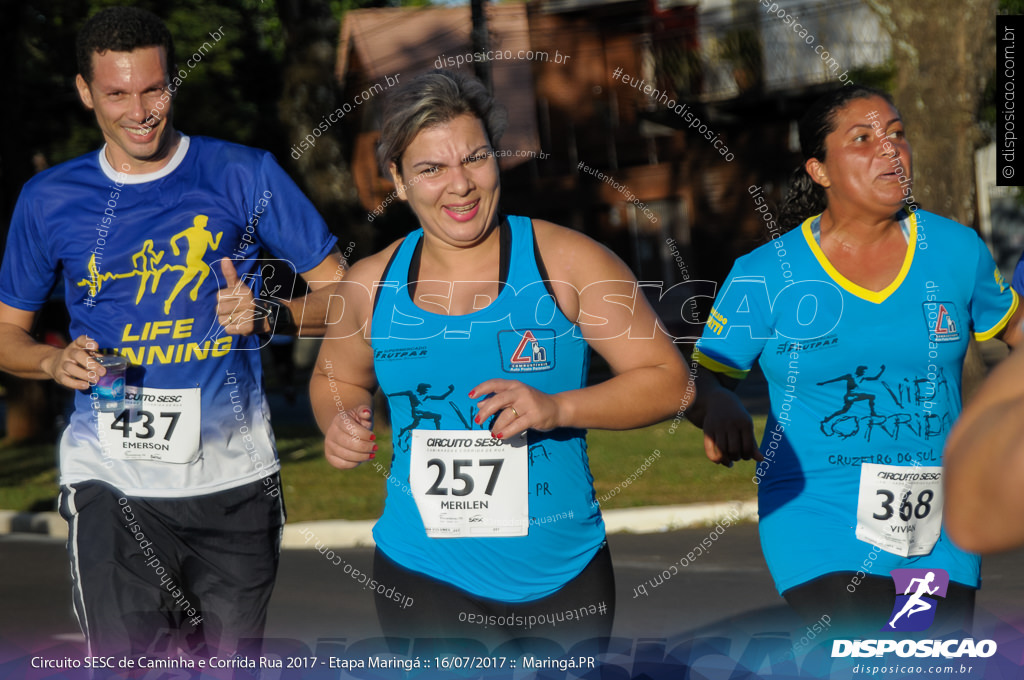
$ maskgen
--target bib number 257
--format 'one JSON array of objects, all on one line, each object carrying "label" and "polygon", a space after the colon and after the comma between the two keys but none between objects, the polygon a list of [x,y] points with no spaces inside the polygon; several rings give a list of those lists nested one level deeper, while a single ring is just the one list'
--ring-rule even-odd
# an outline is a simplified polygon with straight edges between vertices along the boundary
[{"label": "bib number 257", "polygon": [[475,461],[480,468],[491,467],[484,494],[489,496],[493,495],[504,461],[503,459],[483,459],[476,461],[469,459],[452,459],[452,481],[461,482],[461,488],[449,488],[441,486],[445,480],[447,470],[444,460],[437,458],[433,458],[427,461],[427,468],[437,468],[437,478],[425,493],[429,495],[450,495],[458,497],[470,495],[476,489],[476,482],[472,474],[465,472],[464,468],[472,468]]}]

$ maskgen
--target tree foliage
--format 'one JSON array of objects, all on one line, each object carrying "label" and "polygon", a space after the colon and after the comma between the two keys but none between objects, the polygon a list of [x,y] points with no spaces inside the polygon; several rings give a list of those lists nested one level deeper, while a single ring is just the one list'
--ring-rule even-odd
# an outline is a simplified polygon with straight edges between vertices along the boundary
[{"label": "tree foliage", "polygon": [[[294,165],[288,155],[293,138],[327,113],[335,86],[333,68],[340,16],[350,8],[375,4],[353,0],[204,0],[138,0],[132,4],[152,11],[165,21],[174,36],[178,65],[186,74],[174,102],[175,127],[189,134],[209,135],[270,150],[289,168],[323,213],[337,217],[355,196],[348,190],[347,169],[341,153],[317,153],[313,163]],[[0,55],[8,66],[7,105],[0,108],[0,123],[8,133],[0,137],[0,220],[6,221],[22,185],[38,170],[67,160],[102,146],[102,137],[91,114],[80,105],[73,81],[77,70],[74,48],[75,35],[85,19],[103,8],[124,3],[118,0],[29,0],[0,6]],[[338,220],[328,220],[332,227],[339,227]]]},{"label": "tree foliage", "polygon": [[[180,67],[188,73],[175,101],[175,125],[189,134],[205,134],[279,150],[284,140],[274,107],[280,90],[280,64],[283,54],[282,31],[272,4],[252,0],[227,0],[215,4],[196,0],[179,0],[173,4],[143,0],[134,4],[152,11],[166,21],[174,37]],[[43,164],[52,166],[101,146],[102,137],[91,115],[80,104],[73,84],[77,68],[74,49],[75,35],[85,19],[106,6],[122,4],[111,0],[73,0],[57,3],[39,0],[6,4],[2,11],[4,63],[14,65],[8,73],[8,103],[0,114],[6,134],[0,141],[0,174],[3,216],[7,218],[22,184]],[[185,63],[206,42],[209,46],[193,69]],[[209,33],[220,31],[224,37],[218,42]]]}]

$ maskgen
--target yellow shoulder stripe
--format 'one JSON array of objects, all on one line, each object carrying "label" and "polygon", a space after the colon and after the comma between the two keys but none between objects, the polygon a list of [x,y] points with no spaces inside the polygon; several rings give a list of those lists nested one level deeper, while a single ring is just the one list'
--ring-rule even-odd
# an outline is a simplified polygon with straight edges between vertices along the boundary
[{"label": "yellow shoulder stripe", "polygon": [[728,377],[740,380],[744,379],[749,373],[749,369],[745,370],[732,367],[717,361],[700,352],[700,350],[695,348],[692,355],[692,360],[707,369],[713,372],[722,374]]}]

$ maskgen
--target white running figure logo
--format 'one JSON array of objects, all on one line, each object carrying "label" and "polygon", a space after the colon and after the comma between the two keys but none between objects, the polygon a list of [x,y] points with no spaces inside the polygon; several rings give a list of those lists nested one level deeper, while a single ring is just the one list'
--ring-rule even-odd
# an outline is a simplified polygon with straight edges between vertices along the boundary
[{"label": "white running figure logo", "polygon": [[938,585],[931,589],[927,586],[935,579],[935,572],[929,571],[924,578],[919,578],[911,579],[903,595],[909,595],[915,583],[919,584],[917,590],[906,602],[903,607],[889,623],[889,627],[893,629],[896,621],[906,613],[907,619],[914,614],[931,609],[933,604],[921,599],[925,594],[929,595],[933,594],[939,589]]}]

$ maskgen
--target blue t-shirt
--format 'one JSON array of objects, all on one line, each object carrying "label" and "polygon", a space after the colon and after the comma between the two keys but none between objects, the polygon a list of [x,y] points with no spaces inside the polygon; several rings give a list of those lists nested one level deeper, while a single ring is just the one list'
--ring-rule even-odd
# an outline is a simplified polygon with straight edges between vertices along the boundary
[{"label": "blue t-shirt", "polygon": [[[28,312],[40,309],[60,274],[73,338],[87,333],[101,348],[129,359],[128,386],[142,389],[136,409],[110,415],[96,412],[88,390],[76,394],[75,411],[61,441],[61,484],[99,479],[130,495],[170,497],[210,493],[252,482],[278,468],[261,376],[258,336],[226,336],[216,317],[217,291],[224,285],[219,259],[232,258],[240,277],[258,292],[262,267],[257,255],[263,247],[301,272],[311,270],[327,256],[336,241],[312,205],[267,152],[208,138],[182,136],[177,152],[163,169],[146,175],[126,175],[109,166],[104,148],[40,173],[25,185],[15,209],[0,274],[0,301]],[[292,291],[276,291],[276,297],[287,298]]]},{"label": "blue t-shirt", "polygon": [[[881,292],[864,289],[844,278],[826,259],[817,240],[818,216],[737,261],[717,298],[697,348],[697,360],[708,368],[740,379],[758,359],[769,385],[771,409],[760,449],[766,460],[758,465],[760,530],[763,552],[780,593],[822,575],[840,570],[887,576],[895,568],[934,567],[946,569],[953,581],[978,587],[980,558],[957,549],[942,532],[929,554],[904,557],[857,538],[859,500],[866,489],[865,509],[884,530],[895,536],[920,529],[922,519],[941,517],[941,483],[926,484],[903,496],[900,484],[876,485],[876,479],[907,479],[906,475],[929,477],[941,463],[944,442],[961,409],[960,379],[970,331],[980,340],[991,338],[1003,328],[1017,307],[1017,296],[1002,278],[986,246],[972,230],[934,214],[918,211],[900,222],[909,243],[903,265],[895,280]],[[902,469],[867,468],[862,483],[862,464],[896,466]]]},{"label": "blue t-shirt", "polygon": [[[596,554],[605,539],[604,522],[596,504],[583,430],[528,431],[528,450],[517,454],[528,456],[528,535],[439,538],[428,536],[410,484],[410,444],[415,431],[460,430],[480,433],[469,438],[489,439],[489,423],[475,423],[477,399],[468,398],[469,391],[485,380],[495,378],[518,380],[548,394],[585,387],[590,349],[576,327],[560,312],[537,267],[531,222],[527,218],[511,216],[503,230],[503,252],[508,255],[508,274],[499,296],[482,309],[466,315],[448,316],[429,312],[414,304],[408,291],[409,269],[423,230],[414,232],[399,246],[384,276],[371,322],[375,372],[391,408],[394,454],[384,512],[373,530],[376,544],[388,557],[406,568],[429,575],[477,596],[508,602],[531,601],[555,592],[579,574]],[[476,486],[506,479],[507,470],[496,471],[494,466],[465,465],[461,470],[474,478]],[[467,483],[454,478],[449,468],[435,482],[455,508]],[[431,480],[444,469],[435,464],[428,468]]]}]

